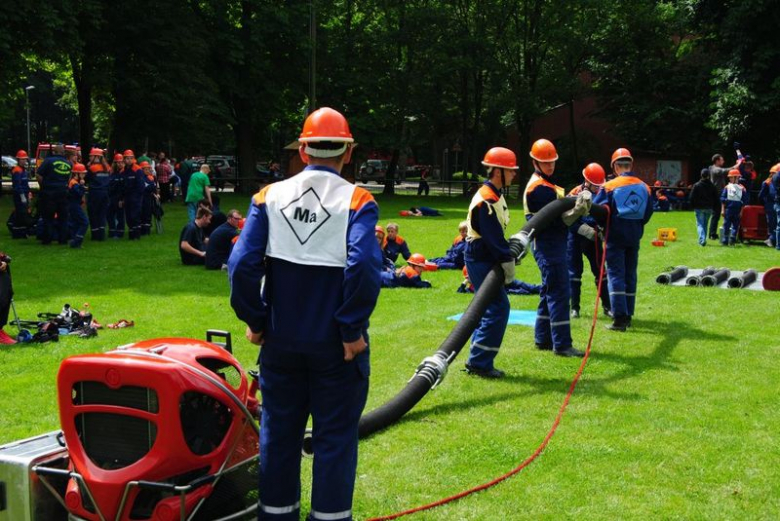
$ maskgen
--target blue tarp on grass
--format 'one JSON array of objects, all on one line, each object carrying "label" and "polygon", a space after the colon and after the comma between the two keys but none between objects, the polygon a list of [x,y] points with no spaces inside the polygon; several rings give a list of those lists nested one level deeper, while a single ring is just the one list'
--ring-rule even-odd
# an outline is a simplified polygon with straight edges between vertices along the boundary
[{"label": "blue tarp on grass", "polygon": [[[509,320],[508,325],[521,325],[533,327],[535,325],[536,315],[537,314],[536,310],[510,310]],[[449,320],[457,321],[462,317],[463,313],[448,317],[446,318]]]}]

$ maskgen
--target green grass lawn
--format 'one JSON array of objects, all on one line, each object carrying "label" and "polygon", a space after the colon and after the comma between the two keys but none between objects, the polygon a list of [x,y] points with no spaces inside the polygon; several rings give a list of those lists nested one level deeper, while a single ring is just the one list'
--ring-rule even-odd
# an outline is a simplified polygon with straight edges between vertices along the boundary
[{"label": "green grass lawn", "polygon": [[[717,245],[697,246],[692,212],[655,214],[641,245],[637,310],[633,328],[625,334],[606,331],[600,317],[589,363],[556,435],[540,458],[520,474],[490,490],[415,517],[419,519],[451,520],[554,519],[780,519],[780,409],[777,398],[780,376],[779,293],[658,286],[653,279],[665,266],[676,265],[766,269],[780,264],[780,252],[761,245],[724,248]],[[57,429],[56,374],[60,361],[73,354],[104,351],[138,340],[169,336],[203,337],[207,327],[232,331],[236,356],[247,368],[254,364],[257,349],[243,339],[244,328],[229,307],[226,273],[180,266],[176,243],[187,212],[177,203],[166,207],[166,232],[140,241],[85,242],[83,250],[40,245],[33,239],[12,242],[6,230],[1,231],[0,249],[11,254],[17,309],[23,319],[42,311],[58,312],[66,302],[80,308],[87,301],[101,324],[131,318],[137,326],[122,330],[102,330],[96,339],[63,338],[57,343],[0,347],[0,444]],[[548,431],[580,362],[534,349],[532,327],[510,326],[495,365],[508,372],[502,381],[486,381],[463,374],[464,352],[455,360],[445,381],[396,425],[361,442],[354,510],[358,519],[387,514],[448,496],[508,472],[533,452]],[[463,311],[471,297],[454,292],[463,278],[458,270],[424,274],[434,284],[431,290],[384,289],[371,321],[372,375],[367,411],[385,402],[403,387],[422,358],[431,355],[453,326],[445,317]],[[464,217],[467,201],[460,198],[379,197],[382,224],[396,220],[411,249],[431,257],[444,254]],[[595,292],[587,274],[583,286],[583,318],[572,323],[575,346],[585,348]],[[438,218],[398,218],[398,210],[422,204],[439,208],[446,216]],[[649,245],[658,227],[677,227],[679,240],[661,249]],[[518,279],[539,282],[539,271],[529,256],[518,269]],[[221,208],[246,210],[250,197],[225,195]],[[538,296],[511,296],[512,309],[536,309]],[[517,201],[511,201],[513,233],[524,223]],[[309,462],[305,466],[303,510],[308,510]],[[10,196],[0,199],[0,216],[10,213]]]}]

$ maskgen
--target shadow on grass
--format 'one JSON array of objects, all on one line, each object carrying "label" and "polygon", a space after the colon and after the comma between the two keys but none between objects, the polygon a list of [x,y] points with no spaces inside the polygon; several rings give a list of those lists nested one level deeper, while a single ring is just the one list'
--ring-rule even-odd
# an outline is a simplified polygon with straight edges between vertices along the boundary
[{"label": "shadow on grass", "polygon": [[[655,321],[635,320],[631,331],[623,334],[630,335],[634,332],[659,338],[651,354],[633,356],[626,354],[592,351],[590,357],[594,360],[600,360],[622,364],[624,367],[613,374],[598,378],[587,377],[587,366],[584,376],[587,386],[586,394],[625,400],[643,400],[645,396],[636,392],[614,392],[609,386],[619,382],[624,382],[652,371],[678,371],[677,365],[669,361],[674,350],[684,341],[709,342],[737,342],[737,337],[704,331],[687,323],[676,321],[663,323]],[[411,411],[402,418],[401,422],[420,420],[431,414],[440,414],[477,408],[524,396],[531,396],[551,393],[565,395],[571,384],[571,378],[545,378],[522,375],[507,375],[503,380],[494,382],[496,385],[513,384],[524,384],[531,388],[512,393],[503,393],[474,398],[465,401],[442,403],[423,410]]]}]

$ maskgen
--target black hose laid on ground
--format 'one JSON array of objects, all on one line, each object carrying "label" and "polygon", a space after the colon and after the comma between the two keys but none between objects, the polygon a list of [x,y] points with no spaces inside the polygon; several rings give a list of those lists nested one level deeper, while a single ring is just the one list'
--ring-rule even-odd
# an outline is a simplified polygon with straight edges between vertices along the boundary
[{"label": "black hose laid on ground", "polygon": [[700,285],[702,277],[714,274],[716,270],[714,267],[706,267],[702,272],[702,273],[697,276],[689,276],[686,280],[686,285],[691,287]]},{"label": "black hose laid on ground", "polygon": [[728,287],[734,289],[741,289],[751,284],[757,280],[757,272],[751,269],[742,273],[742,275],[738,277],[733,277],[729,278],[728,283]]},{"label": "black hose laid on ground", "polygon": [[730,269],[723,268],[710,275],[708,275],[701,278],[700,285],[707,287],[711,287],[716,286],[720,284],[728,279],[730,275]]},{"label": "black hose laid on ground", "polygon": [[[496,265],[488,275],[466,309],[463,315],[436,352],[422,361],[409,382],[398,394],[385,404],[362,416],[359,423],[359,437],[364,438],[394,423],[415,406],[428,392],[442,381],[450,364],[466,344],[481,320],[485,310],[499,292],[503,290],[503,272],[500,265]],[[573,208],[575,203],[575,198],[563,198],[549,204],[531,218],[520,231],[509,240],[511,251],[519,261],[527,252],[529,244],[537,232],[548,227],[565,212]],[[598,222],[605,222],[608,212],[604,207],[592,205],[590,213]]]},{"label": "black hose laid on ground", "polygon": [[660,284],[664,284],[668,285],[687,276],[688,272],[688,268],[685,266],[678,266],[670,271],[662,273],[657,277],[656,282]]}]

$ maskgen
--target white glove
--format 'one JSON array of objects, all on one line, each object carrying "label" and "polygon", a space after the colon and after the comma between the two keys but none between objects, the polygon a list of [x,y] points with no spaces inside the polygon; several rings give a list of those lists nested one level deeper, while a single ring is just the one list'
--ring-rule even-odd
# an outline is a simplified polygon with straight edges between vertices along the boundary
[{"label": "white glove", "polygon": [[22,205],[27,203],[27,197],[25,195],[21,195],[20,197]]},{"label": "white glove", "polygon": [[591,241],[595,241],[596,231],[592,227],[586,224],[583,224],[578,228],[577,233]]},{"label": "white glove", "polygon": [[501,267],[504,273],[504,283],[505,285],[509,284],[513,282],[515,278],[515,261],[507,261],[502,263],[501,262]]},{"label": "white glove", "polygon": [[577,196],[574,208],[571,210],[563,214],[562,219],[566,226],[570,226],[578,219],[583,216],[588,214],[590,210],[592,199],[592,193],[588,190],[582,190]]}]

